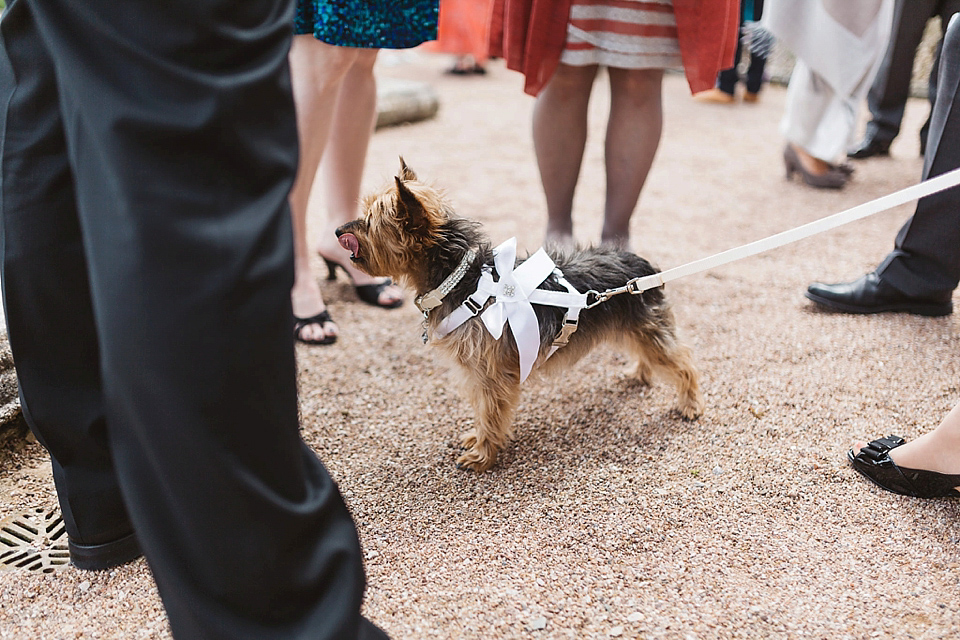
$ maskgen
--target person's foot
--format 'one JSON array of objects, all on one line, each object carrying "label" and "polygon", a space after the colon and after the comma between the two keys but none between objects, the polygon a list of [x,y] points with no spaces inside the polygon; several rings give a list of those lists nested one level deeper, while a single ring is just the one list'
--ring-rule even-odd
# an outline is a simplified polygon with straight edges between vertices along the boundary
[{"label": "person's foot", "polygon": [[852,282],[835,284],[814,283],[809,286],[804,296],[821,306],[834,311],[858,314],[868,314],[886,312],[901,312],[927,316],[942,316],[952,314],[951,292],[933,297],[913,297],[901,292],[882,280],[875,272],[871,272]]},{"label": "person's foot", "polygon": [[629,236],[612,236],[610,237],[602,237],[601,240],[600,246],[607,247],[620,251],[629,251],[630,247]]},{"label": "person's foot", "polygon": [[811,155],[807,151],[795,144],[789,143],[785,146],[783,156],[787,179],[791,179],[794,173],[798,171],[805,184],[818,188],[840,189],[850,180],[853,170],[843,165],[837,166]]},{"label": "person's foot", "polygon": [[[949,475],[960,475],[960,444],[952,443],[957,446],[947,446],[935,432],[931,431],[901,445],[890,449],[887,455],[900,467],[910,469],[929,471]],[[869,443],[863,441],[854,442],[852,450],[855,456]]]},{"label": "person's foot", "polygon": [[734,95],[718,88],[714,88],[696,94],[693,96],[696,101],[700,102],[718,104],[732,104],[735,100]]},{"label": "person's foot", "polygon": [[746,91],[742,98],[742,102],[751,104],[759,102],[759,92],[754,92]]},{"label": "person's foot", "polygon": [[385,308],[395,308],[401,305],[404,299],[402,289],[398,286],[391,283],[389,278],[376,278],[364,273],[352,265],[349,254],[336,241],[336,233],[329,233],[334,244],[329,246],[324,244],[317,248],[317,253],[326,261],[329,271],[333,264],[344,271],[360,294],[361,290],[365,293],[371,292],[374,294],[364,296],[364,301]]},{"label": "person's foot", "polygon": [[915,498],[960,498],[960,475],[954,471],[958,468],[958,442],[940,443],[939,429],[909,443],[899,436],[891,435],[874,440],[868,443],[858,442],[848,451],[847,458],[856,471],[879,487],[891,492]]},{"label": "person's foot", "polygon": [[868,133],[858,146],[850,150],[847,154],[849,158],[858,159],[864,159],[876,156],[888,156],[891,142],[878,139],[875,134]]},{"label": "person's foot", "polygon": [[453,67],[447,70],[447,74],[458,75],[471,75],[473,74],[482,75],[486,73],[485,67],[481,64],[471,55],[466,55],[458,57]]},{"label": "person's foot", "polygon": [[[894,493],[916,498],[960,498],[960,474],[946,473],[925,468],[932,466],[930,455],[913,455],[918,458],[916,462],[909,462],[910,453],[902,450],[908,444],[900,436],[890,435],[866,443],[858,442],[848,452],[847,457],[855,471],[881,488]],[[956,461],[957,447],[948,448]],[[929,434],[929,440],[933,442],[936,438],[935,433]],[[906,466],[913,463],[916,467]],[[897,456],[898,461],[894,459],[893,454]]]},{"label": "person's foot", "polygon": [[94,571],[100,571],[110,569],[133,561],[141,557],[142,553],[135,532],[126,536],[109,542],[98,544],[82,544],[68,538],[68,547],[71,563],[78,569]]},{"label": "person's foot", "polygon": [[550,231],[548,228],[544,238],[544,246],[551,246],[566,250],[572,250],[576,248],[577,244],[572,233]]},{"label": "person's foot", "polygon": [[339,329],[327,311],[318,286],[312,277],[310,281],[296,284],[291,294],[291,298],[295,320],[294,334],[295,340],[309,344],[329,344],[335,341],[339,334]]},{"label": "person's foot", "polygon": [[848,453],[848,457],[855,470],[879,486],[893,492],[916,497],[960,497],[957,489],[960,485],[960,404],[957,404],[935,429],[909,442],[897,436],[889,436],[866,443],[858,441]]}]

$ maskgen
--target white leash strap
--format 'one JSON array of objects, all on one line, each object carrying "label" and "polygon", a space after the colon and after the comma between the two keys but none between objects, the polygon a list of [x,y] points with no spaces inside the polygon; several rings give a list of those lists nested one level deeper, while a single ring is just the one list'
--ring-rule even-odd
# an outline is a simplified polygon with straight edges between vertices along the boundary
[{"label": "white leash strap", "polygon": [[772,236],[655,274],[634,279],[624,287],[596,294],[588,308],[606,300],[613,295],[626,292],[637,294],[661,286],[669,281],[711,269],[788,244],[875,214],[956,186],[960,183],[960,168],[951,171],[847,210]]}]

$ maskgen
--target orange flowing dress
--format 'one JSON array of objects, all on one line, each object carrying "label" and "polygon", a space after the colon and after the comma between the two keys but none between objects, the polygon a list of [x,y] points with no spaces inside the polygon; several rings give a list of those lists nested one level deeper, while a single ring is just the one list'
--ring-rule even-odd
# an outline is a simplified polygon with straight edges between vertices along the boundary
[{"label": "orange flowing dress", "polygon": [[483,65],[489,57],[489,35],[493,4],[494,0],[440,0],[439,11],[437,40],[423,45],[422,49],[430,52],[462,55],[471,54],[478,65]]},{"label": "orange flowing dress", "polygon": [[715,87],[717,72],[732,66],[739,32],[739,0],[636,0],[494,0],[490,32],[490,55],[505,58],[507,67],[525,75],[524,92],[536,96],[549,80],[563,56],[566,64],[603,64],[620,68],[668,68],[681,61],[692,94]]}]

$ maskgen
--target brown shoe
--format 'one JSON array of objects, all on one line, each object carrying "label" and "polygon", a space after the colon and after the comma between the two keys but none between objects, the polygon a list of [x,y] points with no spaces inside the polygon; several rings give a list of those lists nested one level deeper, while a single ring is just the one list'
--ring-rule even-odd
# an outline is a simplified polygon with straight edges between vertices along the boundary
[{"label": "brown shoe", "polygon": [[757,103],[759,99],[759,94],[747,91],[743,94],[742,101],[745,103]]},{"label": "brown shoe", "polygon": [[734,102],[734,96],[718,88],[708,90],[698,93],[693,96],[695,100],[702,102],[720,104],[729,104]]}]

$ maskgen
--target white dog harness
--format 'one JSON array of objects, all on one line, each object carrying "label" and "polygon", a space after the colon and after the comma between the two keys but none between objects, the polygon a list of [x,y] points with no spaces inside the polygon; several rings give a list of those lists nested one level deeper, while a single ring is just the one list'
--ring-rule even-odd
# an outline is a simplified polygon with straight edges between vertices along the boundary
[{"label": "white dog harness", "polygon": [[[442,338],[479,313],[486,328],[495,339],[501,339],[505,323],[509,325],[518,348],[522,383],[528,376],[538,356],[540,344],[540,331],[533,304],[566,308],[563,326],[547,355],[547,359],[568,342],[570,337],[576,330],[581,309],[588,306],[587,294],[578,292],[564,277],[553,261],[542,248],[515,268],[517,238],[511,238],[493,250],[495,264],[500,279],[494,282],[491,265],[484,265],[475,292],[438,324],[435,330],[436,337]],[[436,289],[418,298],[417,304],[426,317],[430,310],[440,305],[440,301],[459,281],[472,259],[468,253],[460,267]],[[538,288],[552,273],[567,291],[551,291]],[[491,297],[495,301],[484,309]],[[460,276],[449,284],[458,271]]]}]

